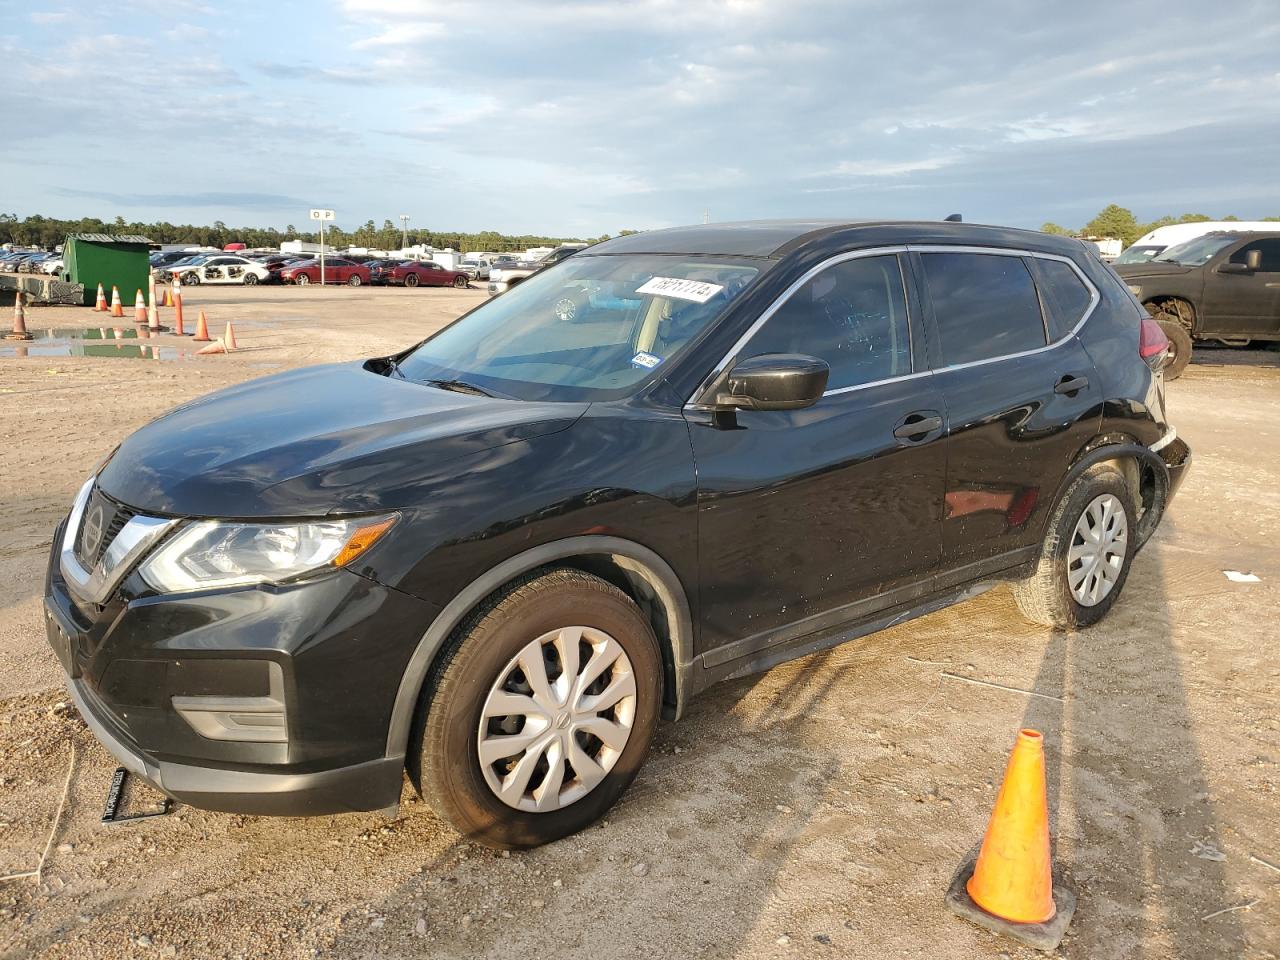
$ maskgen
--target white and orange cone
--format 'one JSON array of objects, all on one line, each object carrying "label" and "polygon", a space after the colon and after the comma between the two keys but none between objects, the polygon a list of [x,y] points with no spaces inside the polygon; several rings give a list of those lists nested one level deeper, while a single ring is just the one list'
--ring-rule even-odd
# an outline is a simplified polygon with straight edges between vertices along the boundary
[{"label": "white and orange cone", "polygon": [[121,299],[117,286],[113,285],[110,312],[113,317],[123,317],[124,313]]},{"label": "white and orange cone", "polygon": [[148,321],[148,312],[144,296],[142,290],[138,289],[136,292],[135,303],[135,322],[141,324],[146,324]]},{"label": "white and orange cone", "polygon": [[95,312],[108,312],[108,307],[102,283],[98,283],[97,290],[96,299],[94,308]]}]

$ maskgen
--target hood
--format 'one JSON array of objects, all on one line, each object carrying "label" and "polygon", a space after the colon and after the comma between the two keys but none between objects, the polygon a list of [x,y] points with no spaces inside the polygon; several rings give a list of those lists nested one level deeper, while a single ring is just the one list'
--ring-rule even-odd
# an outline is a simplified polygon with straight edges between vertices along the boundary
[{"label": "hood", "polygon": [[369,372],[361,362],[306,368],[243,384],[184,405],[137,431],[124,441],[98,478],[106,494],[140,511],[166,515],[245,518],[260,517],[308,517],[403,508],[418,503],[424,478],[437,474],[440,463],[567,428],[586,410],[587,404],[525,402],[461,394]]},{"label": "hood", "polygon": [[1113,268],[1119,276],[1125,279],[1144,277],[1183,275],[1201,268],[1174,263],[1149,261],[1144,263],[1124,264],[1112,264]]}]

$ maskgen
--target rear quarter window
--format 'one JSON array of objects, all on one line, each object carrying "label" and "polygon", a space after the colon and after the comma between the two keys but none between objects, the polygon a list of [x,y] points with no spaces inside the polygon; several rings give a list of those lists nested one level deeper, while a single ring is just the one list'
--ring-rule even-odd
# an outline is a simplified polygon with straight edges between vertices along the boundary
[{"label": "rear quarter window", "polygon": [[1021,256],[967,253],[928,253],[921,256],[940,341],[943,365],[947,366],[1001,357],[1043,347],[1047,343],[1045,326],[1035,284]]},{"label": "rear quarter window", "polygon": [[1092,301],[1092,293],[1074,270],[1066,262],[1035,257],[1029,260],[1039,291],[1044,310],[1050,341],[1056,341],[1068,335],[1084,316]]}]

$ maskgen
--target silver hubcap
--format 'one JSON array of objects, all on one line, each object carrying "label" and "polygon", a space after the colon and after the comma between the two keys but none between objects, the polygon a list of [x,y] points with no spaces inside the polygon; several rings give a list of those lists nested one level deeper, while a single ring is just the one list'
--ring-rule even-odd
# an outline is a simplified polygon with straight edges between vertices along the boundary
[{"label": "silver hubcap", "polygon": [[629,739],[636,713],[636,685],[631,663],[621,645],[605,632],[591,627],[571,626],[545,634],[528,644],[503,668],[484,702],[478,733],[478,757],[486,782],[497,797],[510,807],[531,812],[551,812],[578,801],[598,785],[618,761]]},{"label": "silver hubcap", "polygon": [[1076,601],[1083,606],[1091,607],[1105,599],[1114,588],[1122,571],[1127,551],[1127,518],[1121,502],[1112,494],[1104,494],[1089,502],[1077,523],[1068,553],[1067,573],[1070,589]]}]

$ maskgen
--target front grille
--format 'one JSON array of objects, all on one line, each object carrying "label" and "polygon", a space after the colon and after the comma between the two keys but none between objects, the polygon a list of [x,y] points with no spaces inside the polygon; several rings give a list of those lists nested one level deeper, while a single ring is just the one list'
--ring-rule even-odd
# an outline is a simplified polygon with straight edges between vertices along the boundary
[{"label": "front grille", "polygon": [[[93,570],[121,530],[137,514],[127,507],[112,500],[95,487],[87,503],[75,543],[75,555],[86,570]],[[96,543],[90,542],[96,533],[95,528],[101,528]]]}]

